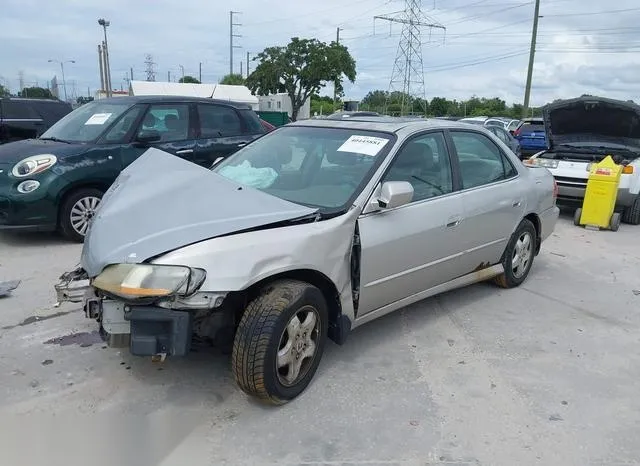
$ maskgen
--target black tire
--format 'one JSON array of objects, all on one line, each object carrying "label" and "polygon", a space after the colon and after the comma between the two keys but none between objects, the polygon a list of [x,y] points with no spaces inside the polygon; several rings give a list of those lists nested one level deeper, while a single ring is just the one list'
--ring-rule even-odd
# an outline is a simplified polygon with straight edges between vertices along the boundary
[{"label": "black tire", "polygon": [[82,200],[96,198],[101,199],[104,193],[102,190],[94,188],[82,188],[72,192],[66,196],[60,208],[58,224],[60,233],[66,238],[72,241],[81,243],[84,242],[84,235],[79,232],[74,227],[71,220],[72,210],[77,203]]},{"label": "black tire", "polygon": [[615,212],[617,213],[613,213],[611,219],[610,223],[610,227],[611,231],[618,231],[621,221],[621,217],[620,213]]},{"label": "black tire", "polygon": [[636,225],[640,225],[640,197],[635,199],[632,205],[625,208],[622,217],[622,221],[627,224]]},{"label": "black tire", "polygon": [[580,220],[582,212],[582,208],[577,208],[575,212],[574,213],[574,219],[573,217],[574,225],[576,226],[580,226]]},{"label": "black tire", "polygon": [[[328,327],[328,314],[326,301],[319,289],[307,283],[293,280],[281,280],[273,283],[266,287],[257,298],[250,302],[243,314],[235,336],[232,354],[232,371],[237,384],[245,393],[267,403],[278,405],[283,404],[295,398],[303,392],[309,384],[317,369],[325,347]],[[312,332],[315,337],[315,351],[311,357],[302,359],[304,367],[290,385],[282,382],[285,375],[277,368],[278,354],[283,338],[289,339],[288,326],[295,316],[307,315],[303,313],[315,311],[317,320]],[[292,337],[292,354],[299,341]],[[297,348],[299,356],[304,349]]]},{"label": "black tire", "polygon": [[[523,219],[512,236],[504,252],[502,262],[505,271],[500,275],[494,278],[494,282],[499,286],[503,288],[510,288],[517,287],[525,281],[531,269],[535,257],[535,253],[537,246],[537,236],[535,228],[532,222],[527,219]],[[523,264],[521,269],[516,273],[512,264],[517,245],[520,239],[526,235],[529,235],[529,244],[528,248],[529,258],[526,264]]]}]

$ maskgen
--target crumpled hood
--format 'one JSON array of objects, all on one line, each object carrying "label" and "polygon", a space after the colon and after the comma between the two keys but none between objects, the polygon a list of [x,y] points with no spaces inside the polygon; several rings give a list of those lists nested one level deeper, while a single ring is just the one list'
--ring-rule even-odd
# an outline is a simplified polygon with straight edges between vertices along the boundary
[{"label": "crumpled hood", "polygon": [[152,147],[124,170],[106,193],[85,239],[80,264],[90,277],[98,275],[106,265],[117,263],[140,263],[150,258],[187,245],[215,237],[297,218],[313,214],[317,210],[289,202],[246,186],[242,186],[207,169]]},{"label": "crumpled hood", "polygon": [[0,144],[0,163],[14,164],[29,156],[44,154],[52,154],[59,158],[70,155],[74,155],[86,150],[86,145],[79,143],[68,143],[36,139],[27,139],[4,144]]},{"label": "crumpled hood", "polygon": [[608,143],[620,144],[640,148],[640,107],[634,103],[600,97],[585,96],[578,98],[558,101],[544,106],[543,111],[547,140],[551,149],[556,145],[568,143]]}]

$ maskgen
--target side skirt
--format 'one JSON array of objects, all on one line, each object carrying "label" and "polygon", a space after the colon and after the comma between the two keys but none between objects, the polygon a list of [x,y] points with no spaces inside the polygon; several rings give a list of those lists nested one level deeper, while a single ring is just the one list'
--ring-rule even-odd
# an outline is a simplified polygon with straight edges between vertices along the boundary
[{"label": "side skirt", "polygon": [[394,311],[430,297],[449,291],[483,281],[487,280],[503,273],[504,269],[502,264],[496,264],[496,265],[470,273],[452,280],[394,302],[363,315],[355,320],[353,327],[354,328],[381,317]]}]

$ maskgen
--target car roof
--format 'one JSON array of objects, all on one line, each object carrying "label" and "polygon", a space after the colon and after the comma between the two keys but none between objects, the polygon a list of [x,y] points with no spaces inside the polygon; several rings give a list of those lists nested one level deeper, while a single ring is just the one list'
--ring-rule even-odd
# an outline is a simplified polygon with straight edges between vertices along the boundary
[{"label": "car roof", "polygon": [[70,105],[69,103],[58,99],[33,98],[14,97],[1,97],[0,100],[13,102],[20,103],[35,103],[65,105]]},{"label": "car roof", "polygon": [[234,101],[199,97],[165,95],[151,95],[147,96],[130,96],[114,97],[95,100],[92,102],[102,102],[109,103],[113,102],[128,103],[132,105],[139,103],[174,103],[178,102],[193,103],[213,103],[225,105],[240,109],[252,109],[249,104]]},{"label": "car roof", "polygon": [[367,117],[363,116],[338,120],[324,119],[316,119],[302,120],[291,123],[285,126],[297,126],[331,128],[341,128],[359,130],[365,130],[396,133],[405,130],[412,132],[421,130],[454,128],[467,129],[477,129],[477,125],[456,121],[431,118],[417,118],[395,117],[382,116],[378,117]]}]

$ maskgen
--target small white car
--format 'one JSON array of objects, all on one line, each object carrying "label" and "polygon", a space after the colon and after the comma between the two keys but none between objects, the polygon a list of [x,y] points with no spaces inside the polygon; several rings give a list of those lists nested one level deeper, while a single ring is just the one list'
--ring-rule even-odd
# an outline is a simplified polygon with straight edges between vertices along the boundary
[{"label": "small white car", "polygon": [[557,101],[543,108],[546,133],[549,149],[537,153],[524,162],[527,164],[546,168],[553,174],[558,186],[558,204],[581,204],[584,198],[591,164],[601,162],[608,154],[623,167],[616,204],[616,211],[622,212],[622,222],[634,225],[640,224],[640,107],[634,103],[592,96],[584,96],[579,98]]}]

